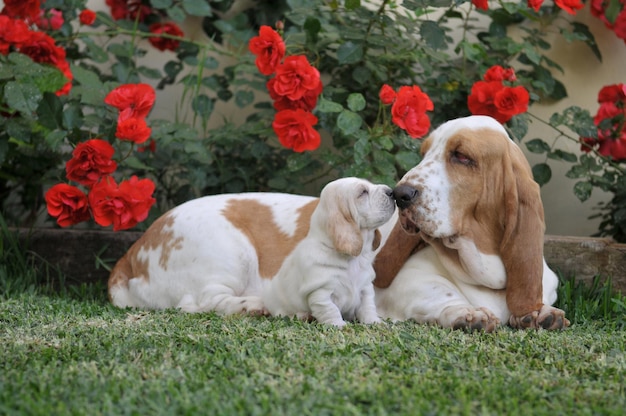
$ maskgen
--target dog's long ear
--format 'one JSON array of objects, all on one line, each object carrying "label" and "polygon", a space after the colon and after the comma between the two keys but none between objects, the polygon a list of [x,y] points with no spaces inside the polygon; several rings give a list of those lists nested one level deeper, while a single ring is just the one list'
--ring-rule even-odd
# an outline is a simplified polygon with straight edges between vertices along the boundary
[{"label": "dog's long ear", "polygon": [[359,226],[353,216],[348,195],[341,195],[336,193],[333,195],[328,195],[328,198],[323,198],[327,203],[325,208],[327,211],[327,232],[331,239],[336,250],[341,253],[355,257],[359,255],[363,248],[363,240]]},{"label": "dog's long ear", "polygon": [[543,304],[542,298],[543,262],[543,248],[545,227],[543,207],[538,184],[534,181],[530,167],[525,157],[521,151],[514,143],[510,143],[510,150],[503,160],[503,180],[505,212],[504,221],[504,231],[500,246],[500,252],[507,274],[506,296],[507,304],[513,316],[523,316],[533,311],[538,311]]},{"label": "dog's long ear", "polygon": [[377,255],[373,264],[376,274],[374,285],[379,288],[387,288],[392,282],[408,258],[417,251],[425,247],[425,243],[422,239],[420,234],[410,234],[403,230],[399,220],[398,220],[382,248]]}]

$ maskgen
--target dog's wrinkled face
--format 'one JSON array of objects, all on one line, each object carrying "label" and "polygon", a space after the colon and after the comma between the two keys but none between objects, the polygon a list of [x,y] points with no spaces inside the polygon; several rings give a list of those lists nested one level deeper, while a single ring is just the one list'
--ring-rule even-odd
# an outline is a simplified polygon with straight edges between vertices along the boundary
[{"label": "dog's wrinkled face", "polygon": [[445,238],[454,237],[461,233],[482,214],[477,211],[492,210],[492,215],[496,216],[501,208],[503,190],[497,183],[497,175],[502,175],[500,166],[510,146],[514,146],[503,127],[491,117],[472,116],[449,121],[432,132],[422,145],[423,160],[415,167],[405,174],[394,190],[394,195],[400,210],[400,221],[405,230],[412,233],[421,231],[423,235],[436,238]]}]

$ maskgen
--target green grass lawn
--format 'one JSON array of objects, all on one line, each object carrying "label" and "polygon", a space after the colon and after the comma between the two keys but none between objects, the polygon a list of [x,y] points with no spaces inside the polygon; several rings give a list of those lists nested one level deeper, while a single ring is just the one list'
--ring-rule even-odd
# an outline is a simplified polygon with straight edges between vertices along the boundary
[{"label": "green grass lawn", "polygon": [[107,303],[105,285],[77,286],[55,292],[39,282],[32,269],[5,256],[0,269],[0,415],[161,415],[194,415],[269,414],[273,415],[432,414],[624,415],[626,407],[626,297],[610,294],[606,285],[587,288],[569,283],[562,286],[562,305],[573,322],[571,328],[560,332],[512,330],[504,327],[492,334],[462,332],[408,322],[373,326],[350,325],[342,330],[284,319],[256,317],[221,317],[214,314],[185,314],[173,310],[150,312],[118,309]]}]

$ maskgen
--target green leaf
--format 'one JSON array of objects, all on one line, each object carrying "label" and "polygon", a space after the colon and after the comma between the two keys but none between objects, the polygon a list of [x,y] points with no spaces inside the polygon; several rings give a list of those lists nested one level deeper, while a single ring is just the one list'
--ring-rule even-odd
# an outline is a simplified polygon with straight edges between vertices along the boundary
[{"label": "green leaf", "polygon": [[68,105],[67,105],[63,112],[63,125],[66,130],[71,130],[82,126],[84,121],[82,109],[79,103],[74,102]]},{"label": "green leaf", "polygon": [[423,22],[420,27],[420,34],[421,38],[425,41],[427,45],[436,50],[445,49],[447,45],[445,34],[444,30],[436,23],[438,22],[428,20]]},{"label": "green leaf", "polygon": [[51,130],[61,128],[62,124],[63,105],[58,97],[54,94],[50,93],[46,93],[39,105],[37,111],[39,122],[45,127]]},{"label": "green leaf", "polygon": [[[602,61],[602,55],[597,43],[593,34],[585,24],[578,22],[570,22],[573,27],[573,32],[580,36],[583,41],[587,44],[599,61]],[[619,7],[619,0],[612,0],[612,3],[616,3]]]},{"label": "green leaf", "polygon": [[172,6],[173,2],[173,0],[150,0],[150,2],[151,6],[157,9],[166,9]]},{"label": "green leaf", "polygon": [[349,95],[347,100],[348,108],[353,111],[356,112],[360,111],[364,109],[366,105],[366,103],[365,99],[361,93],[353,93]]},{"label": "green leaf", "polygon": [[359,62],[363,57],[363,45],[355,43],[351,41],[348,41],[343,44],[337,49],[337,58],[340,64],[351,64]]},{"label": "green leaf", "polygon": [[39,103],[42,99],[43,95],[39,89],[35,85],[29,84],[23,84],[13,81],[9,81],[4,88],[4,98],[8,106],[20,112],[25,117],[32,118],[37,109]]},{"label": "green leaf", "polygon": [[186,14],[182,7],[174,6],[169,8],[166,11],[169,17],[173,20],[179,23],[183,22],[186,18]]},{"label": "green leaf", "polygon": [[246,107],[254,101],[254,93],[251,91],[246,91],[248,90],[244,91],[237,91],[235,94],[235,101],[236,105],[240,108]]},{"label": "green leaf", "polygon": [[408,151],[399,151],[395,156],[395,161],[403,170],[407,171],[411,169],[416,166],[420,162],[420,158],[419,154],[414,152]]},{"label": "green leaf", "polygon": [[357,114],[353,112],[348,110],[343,110],[339,115],[337,119],[337,127],[341,130],[344,135],[350,135],[354,133],[359,130],[362,124],[362,118]]},{"label": "green leaf", "polygon": [[86,53],[94,62],[101,63],[105,63],[109,59],[109,55],[105,50],[95,43],[93,39],[88,37],[84,37],[80,40],[85,43],[86,49]]},{"label": "green leaf", "polygon": [[316,110],[322,113],[335,113],[343,111],[344,107],[340,104],[326,99],[321,95],[316,106]]},{"label": "green leaf", "polygon": [[588,182],[580,181],[575,184],[573,190],[576,197],[582,202],[588,199],[591,195],[593,189],[593,185],[592,184]]},{"label": "green leaf", "polygon": [[354,157],[355,161],[360,162],[364,161],[369,153],[371,152],[371,146],[370,141],[366,138],[360,138],[354,145]]},{"label": "green leaf", "polygon": [[213,12],[211,11],[211,7],[208,1],[190,0],[183,0],[183,9],[188,13],[193,16],[212,16]]},{"label": "green leaf", "polygon": [[552,174],[550,166],[544,163],[540,163],[532,167],[533,176],[535,181],[541,186],[542,186],[550,181]]},{"label": "green leaf", "polygon": [[552,159],[558,160],[562,160],[571,163],[576,163],[578,159],[576,155],[572,153],[568,152],[566,152],[560,149],[557,149],[553,151],[548,153],[548,157]]},{"label": "green leaf", "polygon": [[138,68],[138,72],[142,75],[148,78],[154,79],[158,79],[162,78],[162,76],[161,72],[157,69],[151,68],[145,66],[141,66]]},{"label": "green leaf", "polygon": [[360,0],[346,0],[345,3],[345,8],[348,10],[353,10],[358,8],[362,5],[361,4]]},{"label": "green leaf", "polygon": [[204,119],[208,119],[213,111],[214,106],[214,102],[211,98],[204,94],[200,94],[193,98],[192,104],[192,108],[195,113],[199,115]]},{"label": "green leaf", "polygon": [[316,18],[312,17],[307,17],[303,27],[305,31],[306,35],[307,43],[311,43],[313,44],[317,43],[318,39],[318,35],[321,29],[321,25],[320,21]]},{"label": "green leaf", "polygon": [[52,150],[57,151],[60,149],[64,142],[64,140],[67,136],[67,132],[63,130],[55,130],[46,135],[44,139],[46,143]]},{"label": "green leaf", "polygon": [[537,138],[526,142],[526,146],[529,151],[533,153],[537,153],[539,154],[549,152],[551,149],[549,145],[544,141],[541,139]]}]

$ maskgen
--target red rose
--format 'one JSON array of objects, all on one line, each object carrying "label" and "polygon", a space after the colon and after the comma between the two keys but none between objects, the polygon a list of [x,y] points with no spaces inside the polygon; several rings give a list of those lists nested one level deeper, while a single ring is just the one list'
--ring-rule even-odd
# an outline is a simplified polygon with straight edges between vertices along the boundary
[{"label": "red rose", "polygon": [[269,75],[273,74],[285,55],[286,51],[286,47],[282,38],[275,30],[268,26],[261,26],[259,32],[259,36],[253,37],[249,42],[249,51],[256,56],[255,63],[260,72],[264,75]]},{"label": "red rose", "polygon": [[28,40],[20,47],[20,52],[28,56],[35,62],[43,64],[51,64],[56,66],[60,62],[65,62],[66,53],[63,48],[56,46],[54,39],[45,33],[34,31],[30,31]]},{"label": "red rose", "polygon": [[388,84],[384,84],[381,89],[379,93],[379,97],[381,101],[384,105],[388,105],[392,104],[396,97],[396,93],[394,89],[390,86]]},{"label": "red rose", "polygon": [[62,26],[64,22],[63,16],[61,11],[54,9],[48,10],[40,10],[40,13],[35,23],[40,29],[45,30],[59,30]]},{"label": "red rose", "polygon": [[41,5],[39,0],[4,0],[4,7],[2,10],[2,14],[13,18],[18,18],[31,21],[32,22],[36,21],[40,13]]},{"label": "red rose", "polygon": [[614,27],[613,29],[618,38],[622,39],[626,41],[626,9],[624,9],[617,17],[614,23]]},{"label": "red rose", "polygon": [[610,139],[601,141],[599,146],[598,151],[601,155],[609,157],[616,161],[626,160],[626,132],[623,131],[620,137],[616,139]]},{"label": "red rose", "polygon": [[527,3],[528,7],[533,9],[538,12],[543,3],[543,0],[527,0]]},{"label": "red rose", "polygon": [[142,0],[106,0],[106,4],[111,8],[111,15],[116,20],[124,19],[137,20],[143,23],[147,16],[153,13],[153,9],[147,4],[142,4]]},{"label": "red rose", "polygon": [[504,88],[501,82],[497,81],[493,81],[489,82],[485,81],[477,81],[472,87],[470,95],[468,98],[468,108],[473,115],[485,115],[490,116],[503,123],[506,118],[500,114],[494,102],[495,94]]},{"label": "red rose", "polygon": [[88,26],[92,25],[95,21],[97,16],[95,12],[89,9],[85,9],[80,12],[79,16],[79,20],[82,25],[86,25]]},{"label": "red rose", "polygon": [[583,9],[584,5],[581,1],[582,0],[555,0],[555,4],[560,8],[570,14],[575,15],[577,10]]},{"label": "red rose", "polygon": [[491,81],[516,81],[515,71],[511,68],[506,69],[499,65],[494,65],[488,69],[485,73],[483,77],[484,81],[490,82]]},{"label": "red rose", "polygon": [[116,162],[111,159],[115,151],[113,147],[106,141],[98,139],[93,139],[78,144],[72,153],[73,157],[66,164],[66,175],[68,179],[89,187],[93,185],[99,181],[101,177],[106,176],[112,173],[116,170],[117,166]]},{"label": "red rose", "polygon": [[118,186],[112,177],[106,177],[98,183],[94,185],[89,194],[89,200],[96,223],[105,227],[113,224],[114,231],[122,230],[131,228],[147,218],[150,208],[156,201],[152,196],[155,186],[151,180],[146,179],[139,180],[136,176],[132,176],[129,181],[124,181]]},{"label": "red rose", "polygon": [[418,138],[424,136],[430,128],[430,120],[426,113],[434,109],[434,105],[428,96],[417,86],[402,86],[398,91],[396,99],[391,108],[392,120],[397,126],[403,129],[413,138]]},{"label": "red rose", "polygon": [[318,148],[321,142],[320,134],[311,126],[316,124],[318,120],[312,113],[299,109],[294,110],[284,110],[276,113],[272,126],[280,142],[284,147],[292,149],[297,152],[302,152],[308,150],[314,150]]},{"label": "red rose", "polygon": [[291,100],[295,101],[300,99],[310,91],[316,91],[321,83],[319,71],[310,64],[305,56],[299,55],[286,57],[284,62],[276,68],[276,72],[275,81],[273,85],[273,92],[279,96],[285,96]]},{"label": "red rose", "polygon": [[297,109],[301,109],[307,111],[311,111],[316,107],[318,98],[324,88],[321,81],[317,89],[307,91],[304,96],[297,100],[292,100],[285,96],[281,96],[275,93],[274,88],[274,83],[276,82],[276,78],[272,78],[267,83],[267,88],[271,98],[274,100],[273,105],[276,110],[279,111],[290,109],[294,110]]},{"label": "red rose", "polygon": [[64,87],[57,91],[57,95],[67,94],[70,90],[72,85],[71,82],[73,78],[68,62],[66,60],[66,53],[63,48],[56,46],[54,39],[43,32],[30,31],[28,38],[20,47],[20,52],[30,57],[35,62],[43,64],[49,64],[58,68],[68,80]]},{"label": "red rose", "polygon": [[522,86],[517,86],[515,87],[505,87],[496,93],[494,97],[494,103],[501,118],[501,123],[504,123],[511,119],[515,115],[523,113],[527,111],[530,97],[528,91]]},{"label": "red rose", "polygon": [[53,217],[57,218],[57,223],[62,227],[70,226],[90,219],[90,214],[87,196],[79,189],[73,186],[66,184],[57,184],[48,190],[45,195],[48,213]]},{"label": "red rose", "polygon": [[605,86],[599,91],[598,96],[598,102],[602,104],[603,103],[616,103],[621,101],[626,103],[626,84],[620,84],[616,84]]},{"label": "red rose", "polygon": [[0,53],[4,55],[8,54],[11,47],[19,48],[30,39],[30,31],[26,23],[21,20],[16,20],[4,15],[0,15]]},{"label": "red rose", "polygon": [[488,10],[488,0],[472,0],[472,4],[479,9],[484,10]]},{"label": "red rose", "polygon": [[151,133],[151,129],[143,118],[131,117],[125,117],[124,112],[118,119],[117,127],[115,135],[119,140],[130,141],[139,144],[146,142],[150,137]]},{"label": "red rose", "polygon": [[[178,37],[183,37],[184,35],[183,31],[175,24],[170,22],[165,23],[155,23],[149,26],[149,31],[154,34],[165,34]],[[169,50],[174,52],[179,46],[181,41],[162,37],[150,37],[149,42],[157,49],[161,51]]]},{"label": "red rose", "polygon": [[156,94],[154,88],[147,84],[138,83],[140,84],[125,84],[118,87],[111,91],[105,98],[105,103],[114,107],[121,111],[131,109],[132,113],[129,117],[143,118],[147,116],[152,108],[156,98]]}]

